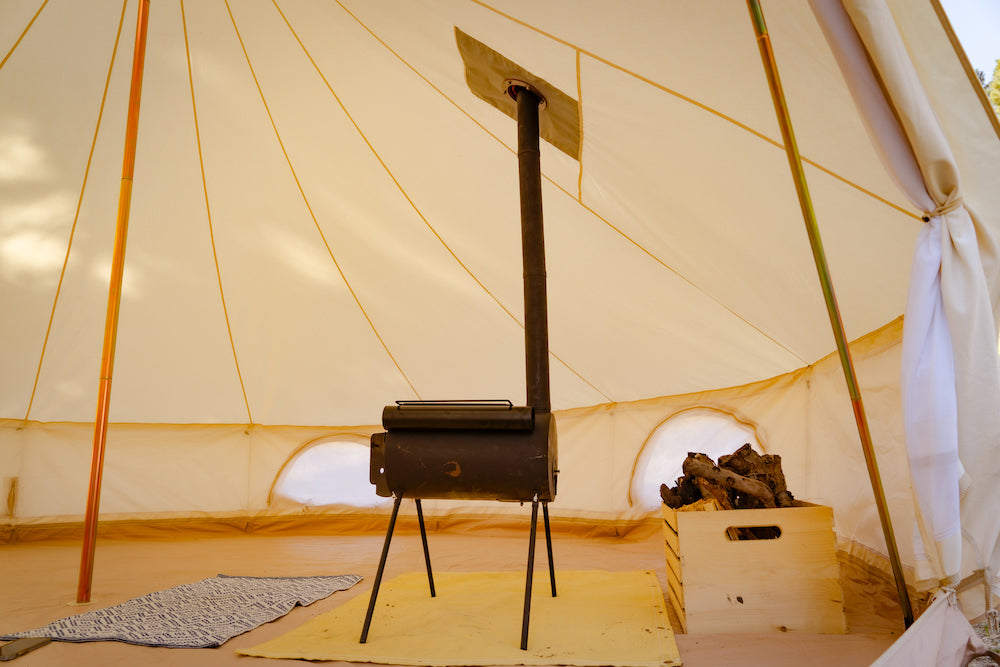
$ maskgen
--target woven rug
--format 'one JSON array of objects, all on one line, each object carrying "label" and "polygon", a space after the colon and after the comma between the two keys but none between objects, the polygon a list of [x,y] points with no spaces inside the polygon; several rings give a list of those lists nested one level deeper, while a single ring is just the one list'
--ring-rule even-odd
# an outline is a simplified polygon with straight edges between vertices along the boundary
[{"label": "woven rug", "polygon": [[358,643],[370,596],[358,595],[341,606],[315,618],[293,631],[256,647],[237,650],[239,654],[263,657],[411,665],[553,665],[654,667],[681,664],[659,583],[653,572],[562,571],[556,574],[558,596],[552,598],[548,578],[541,572],[534,577],[527,651],[520,649],[525,572],[479,573],[434,573],[437,597],[430,597],[426,573],[409,573],[382,584],[366,644]]},{"label": "woven rug", "polygon": [[356,575],[297,577],[244,577],[221,575],[194,583],[182,585],[129,600],[121,604],[68,617],[31,631],[0,635],[0,639],[8,640],[23,637],[49,637],[55,640],[78,642],[111,640],[141,645],[181,648],[203,648],[220,646],[229,639],[285,615],[296,605],[308,605],[335,592],[349,588],[362,579]]}]

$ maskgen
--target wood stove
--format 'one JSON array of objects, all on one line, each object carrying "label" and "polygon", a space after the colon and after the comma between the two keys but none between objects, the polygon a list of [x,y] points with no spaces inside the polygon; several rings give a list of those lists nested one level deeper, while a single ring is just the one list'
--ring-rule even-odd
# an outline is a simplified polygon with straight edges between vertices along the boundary
[{"label": "wood stove", "polygon": [[382,422],[385,431],[371,436],[370,478],[379,496],[394,497],[394,504],[360,640],[366,642],[400,504],[404,497],[415,500],[431,596],[436,596],[420,499],[465,499],[531,502],[532,507],[521,641],[521,649],[527,649],[538,503],[542,503],[552,596],[556,595],[548,505],[555,497],[558,471],[556,430],[550,407],[545,260],[542,219],[539,137],[539,111],[545,100],[534,86],[516,78],[504,81],[505,93],[516,101],[518,132],[518,160],[524,281],[527,406],[516,406],[508,400],[400,401],[383,409]]}]

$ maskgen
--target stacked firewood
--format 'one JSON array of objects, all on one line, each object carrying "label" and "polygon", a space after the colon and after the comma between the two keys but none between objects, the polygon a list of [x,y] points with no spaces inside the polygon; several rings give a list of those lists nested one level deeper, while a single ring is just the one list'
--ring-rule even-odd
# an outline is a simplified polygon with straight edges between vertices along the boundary
[{"label": "stacked firewood", "polygon": [[794,505],[794,498],[787,489],[779,455],[759,455],[749,444],[745,444],[733,454],[720,456],[717,465],[706,454],[689,452],[682,469],[685,476],[678,478],[676,486],[661,485],[661,496],[665,504],[675,509],[703,500],[715,500],[722,509],[744,509],[786,507]]}]

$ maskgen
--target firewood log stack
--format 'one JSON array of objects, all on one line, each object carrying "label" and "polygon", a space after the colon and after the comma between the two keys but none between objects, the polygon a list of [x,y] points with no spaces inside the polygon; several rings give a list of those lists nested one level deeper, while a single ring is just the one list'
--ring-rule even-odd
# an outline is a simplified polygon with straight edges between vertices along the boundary
[{"label": "firewood log stack", "polygon": [[744,509],[786,507],[792,506],[794,502],[792,494],[787,490],[779,455],[760,455],[747,443],[732,454],[720,456],[717,465],[705,454],[689,452],[682,468],[685,476],[678,478],[675,488],[661,484],[661,496],[665,504],[676,509],[703,499],[715,499],[723,509]]}]

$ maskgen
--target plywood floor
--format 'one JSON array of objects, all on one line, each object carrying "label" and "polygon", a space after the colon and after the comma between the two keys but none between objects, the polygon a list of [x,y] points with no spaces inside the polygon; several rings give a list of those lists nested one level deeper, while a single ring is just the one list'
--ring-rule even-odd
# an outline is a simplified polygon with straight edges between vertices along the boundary
[{"label": "plywood floor", "polygon": [[[300,661],[272,661],[235,655],[235,649],[255,645],[291,630],[358,595],[369,596],[384,537],[380,531],[349,535],[231,533],[214,535],[175,534],[168,537],[100,539],[98,543],[91,605],[71,606],[76,594],[81,549],[79,540],[51,540],[0,545],[0,631],[24,631],[85,610],[109,606],[157,590],[221,574],[256,576],[297,576],[354,573],[366,577],[359,585],[304,608],[298,607],[283,618],[235,638],[217,649],[168,649],[133,646],[117,642],[66,643],[57,641],[17,660],[18,667],[60,666],[168,666],[305,664]],[[677,634],[677,642],[684,664],[690,667],[814,665],[845,667],[869,665],[902,633],[902,621],[891,591],[844,566],[842,572],[849,631],[848,635],[744,634],[701,636]],[[556,569],[654,570],[665,587],[665,568],[661,533],[655,528],[634,530],[626,537],[598,537],[553,533]],[[527,529],[466,530],[451,528],[428,535],[435,571],[523,570],[527,554]],[[394,537],[385,577],[424,569],[419,535],[407,528]],[[536,567],[545,568],[544,542],[536,553]]]}]

